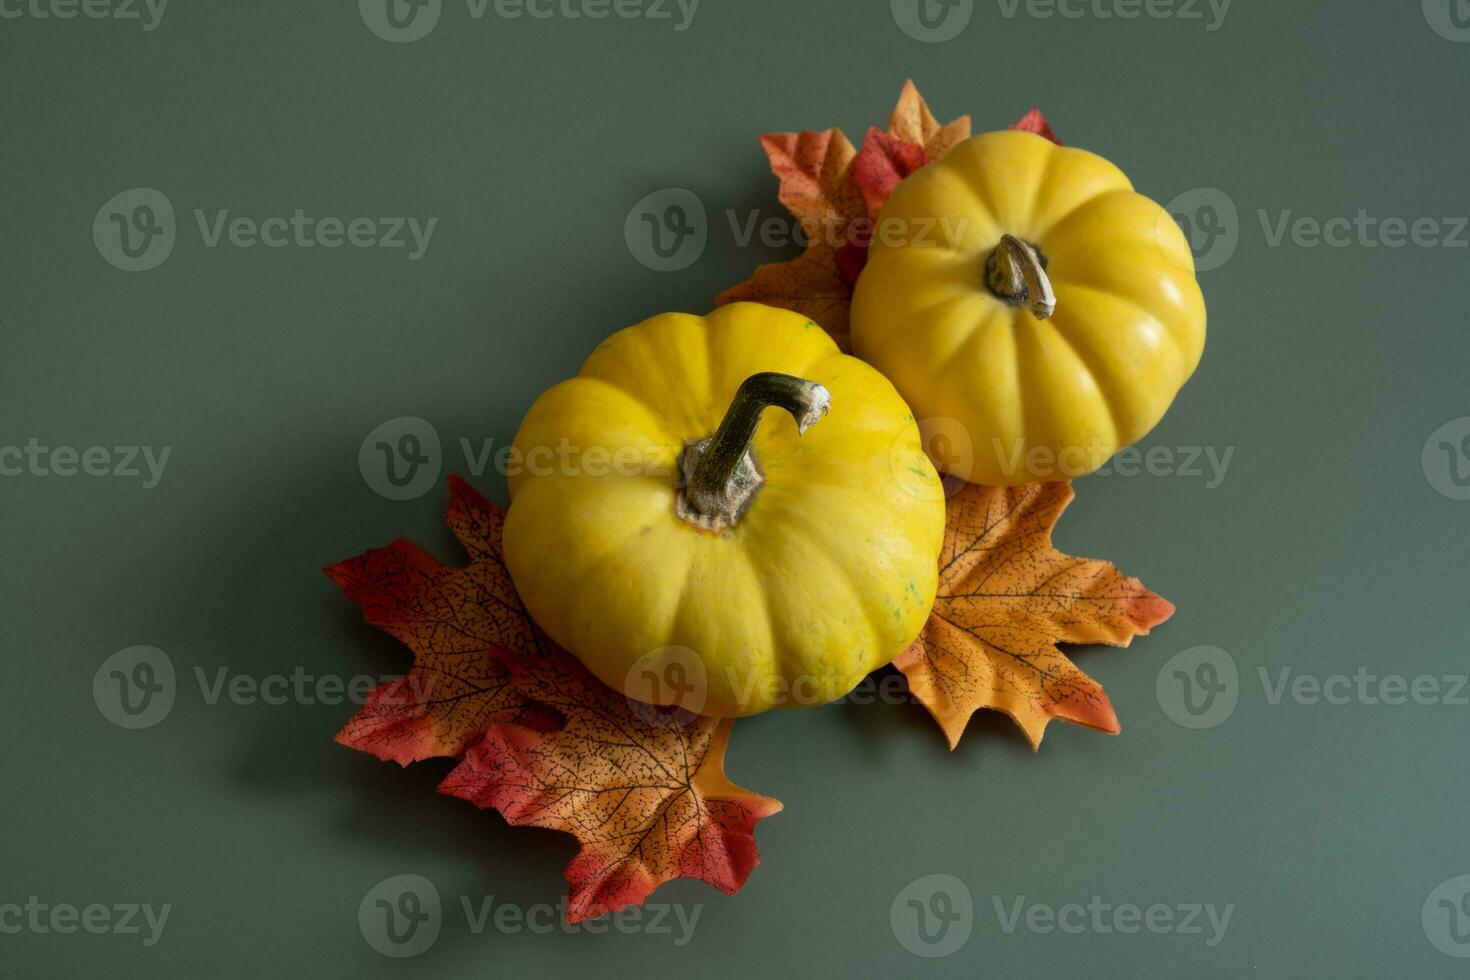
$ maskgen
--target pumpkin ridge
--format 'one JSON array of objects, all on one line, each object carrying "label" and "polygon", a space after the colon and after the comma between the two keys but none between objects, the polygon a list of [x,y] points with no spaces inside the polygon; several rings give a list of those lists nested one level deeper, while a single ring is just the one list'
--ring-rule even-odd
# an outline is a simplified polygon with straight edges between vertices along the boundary
[{"label": "pumpkin ridge", "polygon": [[[1133,309],[1157,323],[1175,346],[1181,356],[1179,362],[1182,368],[1187,366],[1186,378],[1193,373],[1202,353],[1202,344],[1199,350],[1188,349],[1176,332],[1188,324],[1188,319],[1185,315],[1190,304],[1186,301],[1182,306],[1161,312],[1151,308],[1134,293],[1114,290],[1081,279],[1068,281],[1068,288],[1074,291],[1079,290],[1116,298],[1130,305]],[[1187,294],[1192,287],[1198,296],[1203,307],[1203,298],[1198,292],[1198,285],[1192,281],[1185,281],[1181,286],[1181,291]]]},{"label": "pumpkin ridge", "polygon": [[628,400],[650,419],[660,431],[651,435],[667,437],[667,445],[674,447],[682,447],[682,441],[662,411],[645,399],[644,394],[601,376],[579,374],[567,380],[568,383],[598,385]]},{"label": "pumpkin ridge", "polygon": [[1111,291],[1087,284],[1074,282],[1069,284],[1069,290],[1073,292],[1083,292],[1116,300],[1125,304],[1155,323],[1159,328],[1160,334],[1167,337],[1177,354],[1177,366],[1186,379],[1193,371],[1199,358],[1191,358],[1190,352],[1186,350],[1180,340],[1169,327],[1169,318],[1161,317],[1133,296]]},{"label": "pumpkin ridge", "polygon": [[1131,188],[1113,188],[1092,196],[1068,212],[1038,237],[1044,239],[1041,243],[1051,263],[1065,262],[1076,254],[1098,249],[1115,249],[1121,244],[1147,240],[1155,232],[1139,233],[1133,224],[1124,225],[1132,234],[1118,234],[1115,229],[1105,242],[1092,238],[1086,238],[1075,244],[1071,244],[1074,236],[1068,229],[1068,224],[1092,209],[1100,207],[1113,198],[1124,200],[1140,199],[1153,205],[1151,200]]},{"label": "pumpkin ridge", "polygon": [[[1097,366],[1099,359],[1095,353],[1090,351],[1085,354],[1074,336],[1057,324],[1058,317],[1054,316],[1044,324],[1058,341],[1077,359],[1092,381],[1111,431],[1110,444],[1122,447],[1125,427],[1120,424],[1117,410],[1108,394],[1108,387],[1126,389],[1127,385],[1118,385],[1110,370],[1100,372]],[[1059,310],[1060,318],[1064,324],[1068,314]],[[1134,429],[1130,426],[1125,429],[1130,432]]]},{"label": "pumpkin ridge", "polygon": [[[881,597],[866,597],[853,580],[849,571],[829,555],[827,547],[802,522],[794,522],[787,525],[781,534],[786,537],[800,537],[804,540],[808,549],[827,563],[828,569],[823,580],[830,586],[840,581],[862,613],[875,646],[881,646],[882,632],[878,627],[878,621],[869,603]],[[778,652],[776,658],[782,677],[789,679],[793,676],[790,666]],[[766,615],[770,621],[770,597],[763,594]],[[864,676],[869,670],[864,670],[858,677]]]},{"label": "pumpkin ridge", "polygon": [[[1108,161],[1090,152],[1077,147],[1058,146],[1047,158],[1047,168],[1040,186],[1044,187],[1048,181],[1055,179],[1053,171],[1058,160],[1085,158],[1100,160],[1116,172],[1123,182],[1121,186],[1105,187],[1077,202],[1045,226],[1038,224],[1033,231],[1038,242],[1066,222],[1072,214],[1087,207],[1100,198],[1119,191],[1137,194],[1136,189],[1129,178]],[[1039,194],[1037,200],[1032,201],[1032,214],[1039,206]]]}]

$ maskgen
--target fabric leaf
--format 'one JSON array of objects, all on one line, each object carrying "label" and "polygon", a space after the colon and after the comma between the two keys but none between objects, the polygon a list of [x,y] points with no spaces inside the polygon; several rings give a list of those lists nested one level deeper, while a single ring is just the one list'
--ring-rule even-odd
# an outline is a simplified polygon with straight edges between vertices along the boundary
[{"label": "fabric leaf", "polygon": [[716,297],[717,306],[740,301],[754,301],[799,312],[826,328],[843,351],[850,351],[850,308],[853,288],[866,262],[873,220],[898,181],[926,163],[940,158],[972,133],[969,115],[940,125],[911,79],[907,81],[889,118],[888,131],[871,129],[858,153],[839,129],[767,134],[760,140],[779,183],[778,198],[800,222],[809,243],[802,255],[787,261],[760,265],[750,279]]},{"label": "fabric leaf", "polygon": [[1057,643],[1124,645],[1171,617],[1175,607],[1104,561],[1071,557],[1054,549],[1051,530],[1073,496],[1069,482],[995,488],[967,484],[949,500],[938,593],[932,615],[916,642],[895,661],[914,693],[939,723],[953,749],[972,714],[981,707],[1002,710],[1019,725],[1034,749],[1040,746],[1047,724],[1055,718],[1115,734],[1121,729],[1103,687],[1076,667],[1057,647]]},{"label": "fabric leaf", "polygon": [[1016,123],[1011,125],[1009,129],[1034,133],[1042,136],[1058,145],[1063,145],[1039,109],[1033,108]]},{"label": "fabric leaf", "polygon": [[749,280],[720,294],[715,301],[717,305],[746,301],[758,302],[801,313],[825,329],[845,352],[850,350],[850,309],[853,280],[847,279],[839,262],[839,251],[824,242],[815,242],[801,255],[788,261],[761,265]]},{"label": "fabric leaf", "polygon": [[730,895],[738,891],[759,861],[753,834],[756,822],[781,810],[781,803],[734,786],[723,774],[723,758],[733,721],[685,717],[674,711],[654,720],[648,710],[632,713],[625,698],[596,681],[571,657],[563,655],[530,664],[516,675],[524,694],[556,710],[567,722],[556,731],[538,732],[511,724],[494,724],[443,782],[439,791],[499,810],[510,824],[544,827],[574,834],[583,846],[565,872],[571,888],[567,919],[572,922],[644,901],[658,884],[680,877],[699,878]]},{"label": "fabric leaf", "polygon": [[403,764],[439,755],[460,758],[439,791],[498,808],[511,823],[560,829],[578,836],[583,849],[565,872],[572,889],[567,918],[574,922],[644,901],[659,884],[680,877],[697,877],[730,894],[740,889],[759,860],[752,831],[759,820],[781,810],[781,803],[734,786],[723,774],[724,754],[733,722],[655,709],[606,687],[532,623],[512,586],[501,547],[504,512],[453,476],[447,520],[469,557],[467,567],[447,567],[413,543],[401,540],[325,570],[362,609],[365,620],[399,638],[415,655],[407,676],[379,687],[336,737],[342,744]]},{"label": "fabric leaf", "polygon": [[780,180],[778,199],[801,223],[807,237],[829,239],[863,214],[862,201],[850,179],[850,170],[857,152],[842,132],[835,128],[820,132],[778,133],[764,135],[761,139],[773,172]]},{"label": "fabric leaf", "polygon": [[465,568],[447,567],[413,542],[403,539],[327,568],[326,573],[362,609],[364,621],[395,636],[415,654],[414,666],[406,676],[378,687],[336,738],[340,743],[404,765],[431,757],[457,757],[491,720],[514,718],[525,703],[510,686],[498,653],[508,652],[537,657],[547,641],[530,620],[512,586],[499,545],[503,515],[462,480],[452,477],[448,522],[471,561]]},{"label": "fabric leaf", "polygon": [[944,125],[939,124],[911,79],[906,81],[897,105],[890,116],[888,131],[895,138],[920,146],[931,161],[941,159],[953,146],[972,136],[971,118],[967,114]]},{"label": "fabric leaf", "polygon": [[921,145],[908,142],[876,128],[870,128],[853,167],[853,179],[862,194],[870,218],[876,219],[882,206],[903,179],[931,161]]}]

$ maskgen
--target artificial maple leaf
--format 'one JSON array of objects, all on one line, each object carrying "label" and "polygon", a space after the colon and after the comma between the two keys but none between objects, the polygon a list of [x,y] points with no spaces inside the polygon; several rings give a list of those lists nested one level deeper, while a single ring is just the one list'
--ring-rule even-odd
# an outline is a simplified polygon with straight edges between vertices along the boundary
[{"label": "artificial maple leaf", "polygon": [[446,567],[412,542],[402,540],[326,569],[352,600],[362,605],[365,620],[399,638],[415,655],[409,675],[379,687],[337,736],[338,742],[401,764],[442,755],[461,759],[439,790],[500,808],[510,822],[563,829],[580,838],[584,849],[565,872],[572,889],[567,918],[577,921],[643,901],[657,885],[677,877],[698,877],[729,893],[739,890],[759,860],[752,832],[756,821],[780,810],[781,803],[736,787],[722,774],[731,721],[667,713],[633,701],[606,687],[534,625],[514,589],[504,562],[501,540],[504,512],[453,476],[447,520],[471,561],[463,568]]},{"label": "artificial maple leaf", "polygon": [[802,255],[786,262],[761,265],[750,279],[718,296],[717,305],[748,300],[800,312],[824,327],[845,351],[848,346],[848,317],[853,283],[844,277],[838,250],[850,247],[847,239],[855,222],[865,215],[863,200],[850,176],[856,152],[845,136],[836,128],[819,132],[765,134],[761,140],[773,171],[780,180],[779,199],[801,223],[808,244]]},{"label": "artificial maple leaf", "polygon": [[864,214],[863,203],[850,179],[850,170],[857,151],[840,130],[834,128],[827,131],[767,134],[760,138],[773,172],[781,180],[777,198],[799,220],[808,239],[823,239],[830,244],[832,234],[840,232]]},{"label": "artificial maple leaf", "polygon": [[434,757],[458,757],[491,720],[516,717],[526,703],[510,684],[499,651],[539,657],[548,641],[531,621],[510,581],[501,549],[502,512],[483,499],[463,480],[452,478],[448,521],[471,563],[463,568],[445,566],[414,542],[403,539],[327,568],[326,572],[363,611],[364,621],[395,636],[415,654],[414,666],[406,676],[376,688],[336,738],[342,744],[403,764]]},{"label": "artificial maple leaf", "polygon": [[898,102],[890,116],[888,131],[895,138],[920,146],[931,161],[944,157],[955,145],[972,136],[971,118],[966,114],[945,125],[939,125],[911,78],[906,81]]},{"label": "artificial maple leaf", "polygon": [[[871,236],[871,228],[864,228],[856,233],[852,241],[846,242],[836,250],[835,259],[837,270],[851,292],[867,262]],[[851,295],[843,295],[842,299],[843,305],[842,316],[850,334],[850,309]],[[848,349],[839,344],[843,350]]]},{"label": "artificial maple leaf", "polygon": [[735,786],[724,776],[723,761],[732,720],[630,711],[627,699],[596,681],[574,660],[565,654],[530,663],[516,677],[525,694],[557,711],[567,722],[556,731],[538,732],[510,724],[493,724],[443,782],[439,791],[499,810],[508,822],[565,831],[577,837],[583,847],[565,871],[571,888],[567,916],[573,922],[643,901],[659,884],[680,877],[700,878],[729,895],[738,891],[759,861],[753,834],[756,822],[781,810],[781,803]]},{"label": "artificial maple leaf", "polygon": [[747,301],[762,303],[800,313],[826,329],[843,351],[850,351],[850,306],[854,279],[847,279],[841,257],[852,252],[846,243],[839,250],[824,242],[813,241],[801,255],[788,261],[761,265],[750,279],[716,297],[716,305]]},{"label": "artificial maple leaf", "polygon": [[1034,133],[1042,136],[1058,145],[1062,144],[1039,109],[1033,107],[1017,123],[1010,125],[1009,129]]},{"label": "artificial maple leaf", "polygon": [[975,709],[1001,709],[1019,725],[1034,749],[1040,746],[1046,725],[1054,718],[1117,734],[1118,720],[1103,688],[1074,665],[1057,647],[1057,643],[1124,645],[1171,617],[1174,606],[1105,562],[1062,555],[1051,543],[1052,528],[1073,496],[1069,482],[1002,487],[967,485],[949,499],[939,585],[933,612],[916,642],[893,663],[907,678],[911,690],[938,721],[953,749]]},{"label": "artificial maple leaf", "polygon": [[[761,265],[750,279],[716,297],[717,306],[746,300],[797,311],[827,329],[843,351],[850,351],[850,309],[853,287],[866,261],[871,220],[896,182],[889,183],[881,196],[860,190],[854,172],[858,157],[848,139],[836,128],[823,131],[767,134],[760,138],[774,174],[780,179],[779,199],[801,223],[808,243],[802,255],[788,261]],[[910,142],[927,161],[937,159],[970,133],[969,116],[940,127],[911,80],[906,83],[890,119],[887,147],[911,160]]]},{"label": "artificial maple leaf", "polygon": [[904,140],[876,128],[870,128],[853,166],[853,180],[861,193],[870,217],[876,220],[879,210],[902,180],[930,162],[931,158],[922,145]]}]

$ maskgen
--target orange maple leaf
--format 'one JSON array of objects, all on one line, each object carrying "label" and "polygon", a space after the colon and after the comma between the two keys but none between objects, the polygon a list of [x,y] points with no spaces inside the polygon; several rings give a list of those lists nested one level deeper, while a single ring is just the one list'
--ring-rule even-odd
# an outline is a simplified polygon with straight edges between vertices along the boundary
[{"label": "orange maple leaf", "polygon": [[1078,669],[1057,647],[1057,643],[1124,645],[1171,617],[1174,606],[1104,561],[1071,557],[1054,549],[1051,530],[1074,495],[1068,482],[1004,487],[965,486],[949,500],[945,540],[940,559],[940,581],[933,613],[916,642],[893,663],[907,678],[911,690],[940,724],[952,748],[957,745],[971,715],[980,707],[1002,710],[1018,724],[1035,750],[1040,746],[1047,723],[1056,718],[1115,734],[1121,729],[1103,687]]},{"label": "orange maple leaf", "polygon": [[[850,351],[850,308],[853,285],[865,259],[870,216],[883,201],[867,200],[854,179],[855,149],[840,129],[767,134],[761,139],[773,172],[780,180],[779,199],[801,223],[808,244],[802,255],[788,261],[761,265],[751,278],[716,297],[717,306],[749,300],[796,311],[820,324],[833,336],[842,350]],[[906,83],[890,119],[890,136],[920,148],[925,162],[937,159],[970,133],[969,116],[940,127],[911,80]]]},{"label": "orange maple leaf", "polygon": [[801,222],[806,236],[815,238],[841,231],[864,214],[863,202],[851,180],[850,169],[857,152],[839,128],[813,132],[766,134],[761,139],[773,172],[781,180],[777,198]]},{"label": "orange maple leaf", "polygon": [[502,656],[508,652],[539,656],[550,642],[532,622],[510,582],[501,550],[502,512],[479,496],[465,481],[452,479],[447,521],[471,560],[464,568],[447,567],[412,541],[402,539],[324,570],[363,611],[364,621],[393,635],[415,653],[415,662],[408,674],[373,690],[360,710],[337,735],[337,742],[404,765],[432,757],[458,757],[491,720],[515,718],[524,711],[526,701],[513,687]]},{"label": "orange maple leaf", "polygon": [[779,199],[801,223],[807,244],[803,254],[789,261],[760,265],[751,279],[717,296],[716,305],[747,301],[759,302],[800,313],[824,327],[845,351],[849,349],[849,312],[853,284],[843,276],[838,254],[853,238],[855,224],[867,215],[862,197],[852,179],[851,170],[856,151],[840,129],[817,132],[765,134],[761,140],[773,171],[780,180]]},{"label": "orange maple leaf", "polygon": [[845,352],[850,352],[850,308],[853,290],[851,281],[844,276],[839,258],[839,250],[824,242],[814,240],[802,254],[788,261],[761,265],[749,280],[722,293],[716,299],[716,305],[750,301],[790,310],[801,314],[824,328]]},{"label": "orange maple leaf", "polygon": [[945,125],[939,124],[911,79],[906,81],[898,102],[889,119],[889,134],[899,139],[922,147],[931,161],[943,158],[955,145],[973,135],[970,115],[964,115]]},{"label": "orange maple leaf", "polygon": [[500,809],[509,822],[564,829],[582,841],[582,851],[566,870],[571,892],[567,915],[573,922],[644,901],[659,884],[678,877],[697,877],[730,894],[740,889],[759,860],[752,832],[757,821],[782,809],[780,802],[737,787],[723,776],[723,762],[731,721],[673,714],[635,702],[606,687],[534,625],[512,586],[500,546],[504,512],[453,476],[447,521],[471,559],[466,567],[446,567],[414,543],[402,539],[325,570],[363,610],[365,621],[394,635],[415,654],[407,676],[378,687],[337,736],[339,743],[401,764],[441,755],[462,760],[441,784],[440,791]]},{"label": "orange maple leaf", "polygon": [[738,891],[759,861],[753,834],[756,822],[781,810],[781,803],[735,786],[724,776],[723,761],[732,720],[630,711],[627,699],[596,681],[569,656],[521,673],[522,690],[566,718],[564,727],[543,733],[510,724],[493,724],[442,783],[439,791],[498,809],[509,823],[571,832],[584,845],[565,873],[571,887],[567,917],[573,922],[642,901],[661,883],[680,877],[700,878],[730,895]]}]

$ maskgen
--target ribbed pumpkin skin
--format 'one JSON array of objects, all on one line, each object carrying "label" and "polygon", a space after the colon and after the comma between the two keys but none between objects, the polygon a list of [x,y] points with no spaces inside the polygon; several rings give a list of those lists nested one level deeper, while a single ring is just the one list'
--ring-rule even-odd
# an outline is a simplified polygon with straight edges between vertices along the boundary
[{"label": "ribbed pumpkin skin", "polygon": [[[543,467],[510,475],[511,504],[504,529],[505,560],[521,598],[536,621],[605,683],[627,692],[630,672],[664,647],[688,647],[703,664],[702,690],[667,698],[706,715],[736,716],[833,700],[910,645],[927,618],[935,594],[945,501],[937,473],[923,452],[912,414],[886,378],[864,362],[841,353],[824,330],[798,314],[744,302],[724,307],[705,318],[669,313],[616,333],[596,349],[577,376],[548,390],[530,409],[514,441],[522,460],[537,448],[569,444],[578,456],[646,457],[646,467]],[[795,375],[827,386],[833,399],[830,414],[799,436],[791,416],[768,408],[751,449],[767,481],[736,526],[721,535],[698,529],[675,515],[677,460],[687,442],[713,434],[742,381],[765,370]]]},{"label": "ribbed pumpkin skin", "polygon": [[[1207,317],[1188,242],[1165,209],[1134,191],[1127,177],[1104,158],[1027,133],[1007,131],[977,135],[901,182],[879,214],[877,235],[857,284],[851,313],[854,351],[889,377],[920,419],[951,419],[962,425],[973,452],[950,470],[974,483],[1005,485],[1082,476],[1150,432],[1200,362]],[[1008,306],[986,287],[986,262],[1005,233],[1039,247],[1057,297],[1055,315],[1039,321],[1023,306]]]}]

